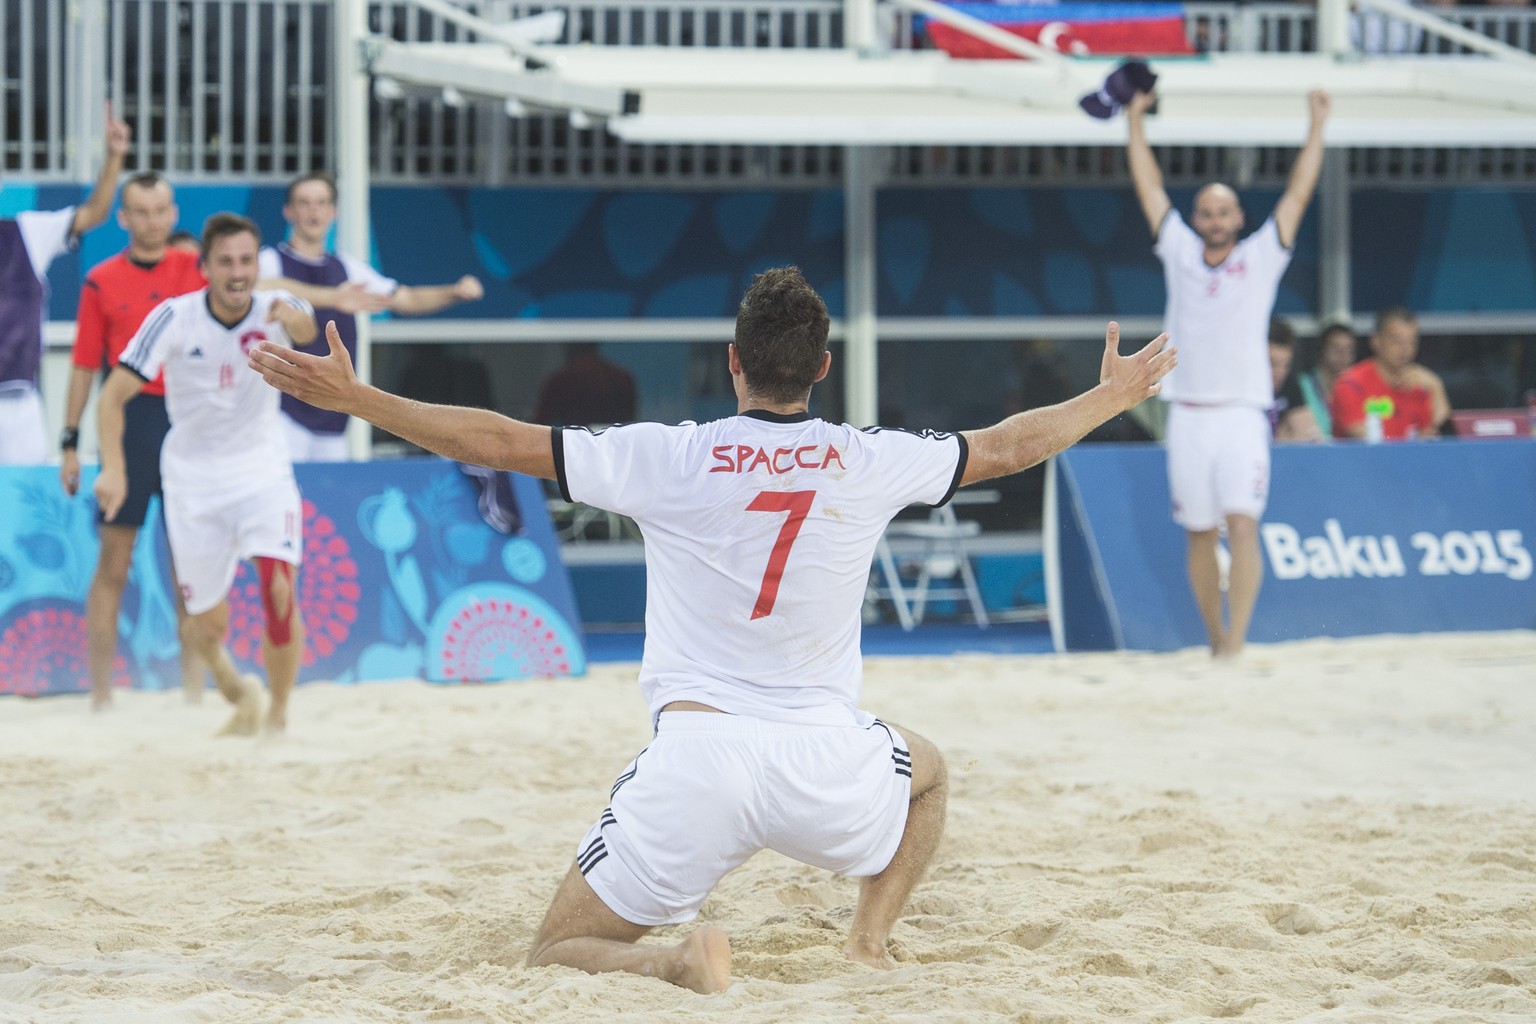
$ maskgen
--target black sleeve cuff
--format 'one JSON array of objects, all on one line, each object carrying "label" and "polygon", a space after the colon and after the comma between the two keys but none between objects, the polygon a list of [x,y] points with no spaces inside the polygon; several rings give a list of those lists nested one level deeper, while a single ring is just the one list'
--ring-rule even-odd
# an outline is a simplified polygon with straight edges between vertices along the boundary
[{"label": "black sleeve cuff", "polygon": [[553,460],[555,467],[556,479],[561,496],[565,501],[570,502],[574,500],[571,495],[566,472],[565,457],[563,438],[564,427],[552,427],[551,439]]},{"label": "black sleeve cuff", "polygon": [[957,432],[953,435],[958,443],[959,449],[956,467],[949,488],[942,498],[931,507],[939,507],[949,502],[953,497],[959,488],[968,463],[969,448],[968,441],[962,433]]}]

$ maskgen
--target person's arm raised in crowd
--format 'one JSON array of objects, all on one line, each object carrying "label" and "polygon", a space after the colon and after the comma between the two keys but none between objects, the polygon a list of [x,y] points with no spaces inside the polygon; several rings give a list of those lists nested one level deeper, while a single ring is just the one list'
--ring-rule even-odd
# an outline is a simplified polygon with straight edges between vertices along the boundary
[{"label": "person's arm raised in crowd", "polygon": [[476,301],[483,297],[484,291],[482,283],[473,275],[465,275],[452,285],[399,286],[393,294],[389,308],[395,313],[412,316],[427,315],[459,303]]},{"label": "person's arm raised in crowd", "polygon": [[1127,161],[1137,197],[1153,237],[1158,237],[1163,221],[1173,206],[1165,188],[1163,176],[1145,134],[1145,114],[1156,101],[1155,93],[1137,92],[1125,107],[1128,128]]},{"label": "person's arm raised in crowd", "polygon": [[334,286],[328,286],[309,284],[284,277],[262,278],[256,287],[262,290],[282,290],[306,301],[316,308],[329,308],[345,314],[371,313],[389,310],[392,305],[392,296],[368,291],[363,282],[350,281]]},{"label": "person's arm raised in crowd", "polygon": [[1108,323],[1099,385],[1063,403],[1018,413],[993,426],[979,430],[962,432],[970,448],[961,486],[1022,471],[1070,447],[1096,427],[1159,392],[1161,379],[1176,365],[1176,349],[1167,346],[1167,334],[1161,334],[1132,356],[1118,355],[1119,328],[1117,322]]},{"label": "person's arm raised in crowd", "polygon": [[71,230],[74,236],[82,235],[105,221],[111,209],[117,190],[117,184],[132,137],[131,130],[125,122],[114,117],[109,102],[106,109],[106,156],[93,189],[86,201],[76,208]]},{"label": "person's arm raised in crowd", "polygon": [[1273,214],[1281,243],[1288,249],[1293,245],[1302,219],[1311,200],[1320,176],[1324,152],[1324,126],[1331,110],[1331,98],[1324,90],[1314,90],[1308,94],[1309,116],[1309,127],[1307,139],[1294,161],[1286,189],[1277,204]]},{"label": "person's arm raised in crowd", "polygon": [[360,382],[333,322],[326,323],[326,334],[330,351],[328,356],[311,355],[264,342],[251,349],[250,364],[269,384],[309,404],[358,417],[420,447],[460,462],[550,479],[556,478],[550,427],[521,422],[487,410],[424,403],[395,395]]}]

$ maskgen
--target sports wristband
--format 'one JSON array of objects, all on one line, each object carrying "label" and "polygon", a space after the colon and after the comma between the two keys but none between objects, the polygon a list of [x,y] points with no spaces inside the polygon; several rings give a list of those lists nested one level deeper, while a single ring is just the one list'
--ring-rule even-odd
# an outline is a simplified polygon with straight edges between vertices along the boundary
[{"label": "sports wristband", "polygon": [[79,433],[78,428],[72,427],[65,427],[62,432],[60,440],[60,448],[65,451],[78,449]]}]

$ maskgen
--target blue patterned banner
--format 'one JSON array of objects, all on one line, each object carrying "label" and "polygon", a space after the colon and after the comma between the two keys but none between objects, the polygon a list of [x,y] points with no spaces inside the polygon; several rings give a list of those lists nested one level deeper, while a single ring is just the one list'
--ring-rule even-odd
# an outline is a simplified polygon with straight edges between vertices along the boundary
[{"label": "blue patterned banner", "polygon": [[[489,526],[477,507],[481,486],[451,462],[423,459],[355,464],[298,466],[296,473],[304,499],[304,556],[299,575],[299,601],[308,636],[299,679],[347,682],[415,677],[448,684],[584,674],[586,661],[576,607],[538,480],[510,474],[489,478],[500,487],[499,506],[516,511],[507,533]],[[88,497],[65,498],[54,467],[0,467],[0,693],[69,693],[86,691],[84,600],[97,557],[94,511]],[[150,524],[141,531],[119,618],[119,648],[113,682],[153,689],[178,687],[178,642],[167,552],[157,507],[152,507]],[[260,670],[263,616],[255,572],[246,563],[231,588],[228,647],[243,668]]]}]

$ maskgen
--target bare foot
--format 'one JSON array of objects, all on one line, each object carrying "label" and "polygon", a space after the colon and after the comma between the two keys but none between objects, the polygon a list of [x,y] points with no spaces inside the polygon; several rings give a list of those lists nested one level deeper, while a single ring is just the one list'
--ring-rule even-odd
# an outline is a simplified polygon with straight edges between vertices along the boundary
[{"label": "bare foot", "polygon": [[262,688],[259,680],[255,675],[247,674],[241,677],[240,695],[236,703],[236,710],[230,719],[217,735],[223,736],[228,735],[249,736],[257,733],[260,722]]},{"label": "bare foot", "polygon": [[730,981],[731,949],[729,939],[725,932],[717,926],[704,924],[693,930],[675,949],[678,955],[678,960],[673,971],[668,972],[666,980],[699,993],[708,994],[726,991]]},{"label": "bare foot", "polygon": [[281,708],[274,703],[269,707],[264,728],[265,733],[272,736],[282,736],[286,730],[286,708]]},{"label": "bare foot", "polygon": [[892,970],[898,965],[883,944],[876,945],[855,944],[851,939],[844,947],[844,957],[850,961],[883,970]]},{"label": "bare foot", "polygon": [[182,680],[182,687],[185,704],[195,706],[201,704],[206,685],[205,680],[201,673],[198,673],[195,679],[189,676],[184,676]]},{"label": "bare foot", "polygon": [[92,693],[91,700],[91,710],[94,712],[104,712],[112,710],[113,702],[111,694],[109,690],[107,693],[103,694]]}]

